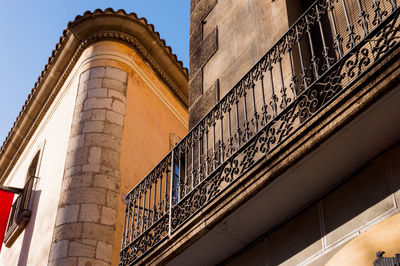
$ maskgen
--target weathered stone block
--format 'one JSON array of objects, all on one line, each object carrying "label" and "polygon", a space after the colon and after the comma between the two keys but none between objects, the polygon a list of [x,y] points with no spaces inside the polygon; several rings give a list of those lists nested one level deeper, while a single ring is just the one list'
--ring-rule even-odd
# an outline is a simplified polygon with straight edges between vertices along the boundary
[{"label": "weathered stone block", "polygon": [[105,77],[118,80],[122,82],[126,83],[127,75],[127,73],[120,69],[111,67],[108,67],[106,68]]},{"label": "weathered stone block", "polygon": [[100,172],[103,174],[112,176],[116,176],[116,174],[118,170],[113,168],[112,168],[102,165],[100,168]]},{"label": "weathered stone block", "polygon": [[190,40],[189,54],[191,55],[197,48],[202,42],[203,38],[203,23],[199,23],[195,25],[193,24],[189,26],[194,29],[189,30],[191,31]]},{"label": "weathered stone block", "polygon": [[218,47],[218,42],[217,40],[218,32],[216,27],[213,32],[211,32],[191,55],[190,58],[190,70],[191,74],[196,74],[207,62],[214,54],[217,51]]},{"label": "weathered stone block", "polygon": [[100,164],[97,164],[94,163],[90,164],[86,164],[82,166],[82,172],[86,173],[87,172],[99,172],[100,170]]},{"label": "weathered stone block", "polygon": [[70,138],[68,147],[68,151],[70,151],[75,150],[84,146],[84,135],[77,135],[77,136]]},{"label": "weathered stone block", "polygon": [[88,258],[81,257],[77,259],[79,260],[78,261],[77,265],[80,266],[109,266],[110,264],[106,262],[101,260]]},{"label": "weathered stone block", "polygon": [[103,78],[95,78],[88,80],[85,85],[84,88],[86,90],[97,88],[102,88]]},{"label": "weathered stone block", "polygon": [[125,114],[125,103],[122,102],[118,100],[113,100],[112,106],[112,110],[123,115]]},{"label": "weathered stone block", "polygon": [[105,126],[103,132],[103,133],[112,135],[121,139],[123,130],[122,126],[121,126],[107,122],[106,121]]},{"label": "weathered stone block", "polygon": [[48,263],[48,266],[60,266],[58,265],[67,266],[73,266],[77,265],[77,257],[65,257],[67,258],[62,258],[52,261]]},{"label": "weathered stone block", "polygon": [[87,133],[85,136],[85,146],[93,147],[94,146],[108,148],[117,150],[120,149],[121,143],[121,139],[110,135],[107,135],[99,133]]},{"label": "weathered stone block", "polygon": [[94,132],[102,132],[104,127],[104,122],[102,121],[86,121],[84,124],[83,129],[83,133]]},{"label": "weathered stone block", "polygon": [[121,114],[113,111],[107,111],[106,114],[106,121],[110,122],[111,123],[116,124],[120,126],[123,126],[124,122],[124,115]]},{"label": "weathered stone block", "polygon": [[108,207],[116,209],[117,207],[118,193],[114,192],[109,190],[107,193],[107,205]]},{"label": "weathered stone block", "polygon": [[95,109],[111,109],[112,105],[112,99],[106,98],[89,98],[91,99],[87,99],[84,104],[84,111]]},{"label": "weathered stone block", "polygon": [[85,71],[80,75],[80,77],[79,82],[82,83],[88,80],[90,76],[90,69]]},{"label": "weathered stone block", "polygon": [[71,176],[76,174],[81,173],[82,169],[82,167],[80,166],[75,166],[70,168],[69,168],[65,170],[64,176],[66,177]]},{"label": "weathered stone block", "polygon": [[50,261],[55,260],[61,258],[63,258],[67,256],[68,248],[68,241],[66,240],[61,240],[63,241],[58,241],[52,244],[51,246],[50,253],[50,257],[49,259]]},{"label": "weathered stone block", "polygon": [[70,241],[68,251],[68,256],[76,256],[81,257],[79,256],[86,257],[94,257],[96,249],[92,246],[90,246],[80,241],[74,240],[76,241]]},{"label": "weathered stone block", "polygon": [[119,180],[115,177],[108,175],[100,174],[98,174],[94,176],[93,181],[93,186],[101,187],[104,188],[117,192],[119,189]]},{"label": "weathered stone block", "polygon": [[103,149],[101,156],[101,164],[105,166],[113,168],[117,168],[119,167],[119,163],[120,153],[117,151],[112,150],[108,149]]},{"label": "weathered stone block", "polygon": [[92,110],[88,112],[91,112],[91,115],[90,120],[95,121],[103,121],[105,120],[105,116],[106,110]]},{"label": "weathered stone block", "polygon": [[78,187],[83,187],[90,186],[92,183],[92,179],[93,173],[80,173],[82,174],[72,175],[74,176],[65,177],[63,181],[63,187],[62,191],[64,191],[67,189]]},{"label": "weathered stone block", "polygon": [[121,92],[125,94],[126,90],[126,83],[122,82],[118,80],[105,78],[103,81],[102,86],[105,88],[115,90]]},{"label": "weathered stone block", "polygon": [[54,230],[53,238],[53,242],[61,241],[62,240],[75,239],[80,237],[82,232],[82,223],[68,223],[58,226],[56,226]]},{"label": "weathered stone block", "polygon": [[100,214],[101,208],[102,207],[97,204],[81,204],[81,209],[79,215],[79,221],[90,222],[96,222],[96,223],[100,221],[101,213]]},{"label": "weathered stone block", "polygon": [[215,6],[217,4],[217,0],[203,0],[199,2],[194,4],[193,6],[195,6],[191,12],[190,19],[191,17],[191,26],[192,24],[194,25],[200,23]]},{"label": "weathered stone block", "polygon": [[123,102],[124,103],[126,103],[126,98],[125,94],[119,91],[111,89],[109,89],[108,92],[108,97],[110,97],[114,99],[114,100],[117,99]]},{"label": "weathered stone block", "polygon": [[60,200],[60,204],[64,205],[69,204],[89,203],[93,203],[102,205],[106,205],[106,189],[95,187],[97,188],[89,187],[80,187],[78,188],[72,188],[62,193]]},{"label": "weathered stone block", "polygon": [[90,73],[90,79],[101,77],[104,77],[105,73],[105,69],[107,68],[104,67],[96,67],[89,69]]},{"label": "weathered stone block", "polygon": [[111,244],[113,243],[113,239],[114,231],[113,227],[108,226],[95,223],[84,223],[82,231],[82,236],[83,238],[100,240]]},{"label": "weathered stone block", "polygon": [[190,129],[198,123],[203,117],[205,115],[213,108],[218,101],[219,99],[219,84],[218,79],[203,95],[203,96],[199,98],[197,102],[189,109],[189,129]]},{"label": "weathered stone block", "polygon": [[100,98],[107,97],[108,93],[108,89],[104,88],[95,88],[88,90],[88,98]]},{"label": "weathered stone block", "polygon": [[101,241],[98,241],[98,244],[96,250],[96,258],[106,261],[109,261],[111,257],[112,251],[112,245]]},{"label": "weathered stone block", "polygon": [[76,222],[78,219],[79,209],[79,205],[66,205],[63,207],[59,208],[58,212],[57,213],[56,226],[58,226],[62,224],[73,222]]},{"label": "weathered stone block", "polygon": [[65,166],[66,168],[70,168],[74,166],[77,166],[85,164],[88,162],[88,148],[86,147],[80,147],[68,153]]},{"label": "weathered stone block", "polygon": [[112,208],[106,207],[102,207],[101,222],[102,224],[109,225],[111,226],[115,224],[116,218],[116,210]]},{"label": "weathered stone block", "polygon": [[203,71],[198,71],[190,81],[189,84],[190,89],[189,94],[189,107],[191,107],[203,93]]},{"label": "weathered stone block", "polygon": [[99,164],[100,162],[102,150],[100,147],[89,147],[89,153],[88,162],[91,164]]},{"label": "weathered stone block", "polygon": [[[71,127],[70,140],[71,143],[71,139],[81,134],[82,134],[83,126],[84,123],[73,123]],[[74,146],[72,145],[68,145],[68,151],[74,149]],[[83,137],[82,135],[82,139],[83,141]],[[83,143],[82,141],[82,145],[83,147]]]}]

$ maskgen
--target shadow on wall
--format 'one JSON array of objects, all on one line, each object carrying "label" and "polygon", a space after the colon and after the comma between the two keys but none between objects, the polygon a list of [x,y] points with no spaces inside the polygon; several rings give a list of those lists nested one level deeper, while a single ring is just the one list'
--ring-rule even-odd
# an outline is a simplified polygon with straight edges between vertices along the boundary
[{"label": "shadow on wall", "polygon": [[[41,196],[41,190],[35,190],[33,191],[32,202],[32,214],[28,223],[26,227],[25,226],[25,230],[21,247],[21,250],[19,254],[18,262],[18,266],[23,266],[27,265],[27,261],[29,256],[30,248],[31,248],[32,236],[34,231],[36,219],[40,196]],[[38,250],[36,250],[36,252],[41,252]]]},{"label": "shadow on wall", "polygon": [[[246,262],[255,261],[250,265],[266,265],[266,259],[269,266],[282,264],[295,265],[322,251],[324,247],[333,247],[310,265],[324,265],[336,253],[343,247],[345,243],[357,235],[358,230],[373,220],[377,221],[384,215],[388,216],[396,212],[395,196],[399,201],[400,177],[400,142],[372,160],[319,200],[288,221],[283,225],[265,234],[259,241],[255,242],[244,251],[228,261],[223,262],[219,265],[242,265]],[[369,254],[374,260],[376,250]],[[336,245],[340,245],[336,248],[332,248]]]}]

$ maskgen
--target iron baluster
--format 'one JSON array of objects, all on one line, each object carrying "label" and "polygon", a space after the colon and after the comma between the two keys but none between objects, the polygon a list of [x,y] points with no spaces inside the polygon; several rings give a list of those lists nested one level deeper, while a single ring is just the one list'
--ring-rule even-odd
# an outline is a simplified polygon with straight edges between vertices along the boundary
[{"label": "iron baluster", "polygon": [[[301,44],[301,37],[297,25],[296,28],[296,40],[299,52],[300,63],[301,69],[301,77],[303,85],[299,87],[303,87],[304,88],[300,90],[303,91],[308,87],[306,73],[306,67],[305,69],[303,58]],[[275,115],[274,116],[275,118]]]},{"label": "iron baluster", "polygon": [[178,173],[177,196],[177,200],[178,202],[181,198],[182,192],[182,184],[181,180],[182,180],[181,174],[182,170],[181,161],[182,154],[181,153],[181,148],[182,144],[181,144],[175,149],[177,149],[178,159]]},{"label": "iron baluster", "polygon": [[251,135],[250,131],[249,124],[247,116],[247,106],[246,95],[247,97],[246,87],[244,87],[243,90],[243,103],[244,121],[244,135],[242,140],[245,142],[249,139]]},{"label": "iron baluster", "polygon": [[[159,212],[160,218],[163,214],[163,212],[162,208],[165,208],[165,204],[161,203],[163,202],[162,191],[162,187],[163,181],[162,183],[163,178],[162,174],[160,177],[159,194],[159,207],[158,207],[160,214]],[[165,209],[164,212],[165,214]]]},{"label": "iron baluster", "polygon": [[185,157],[184,162],[184,195],[185,197],[188,193],[189,186],[188,165],[188,145],[189,137],[184,143],[184,153]]},{"label": "iron baluster", "polygon": [[124,224],[123,229],[122,239],[121,248],[122,249],[126,246],[128,241],[127,242],[127,237],[130,233],[130,228],[133,228],[129,226],[129,222],[130,216],[127,215],[127,214],[129,210],[129,202],[127,202],[125,210]]},{"label": "iron baluster", "polygon": [[168,187],[167,176],[164,183],[165,183],[164,192],[165,190],[164,194],[165,192],[164,199],[165,197],[164,202],[164,213],[168,212],[167,211],[168,205],[168,201],[170,200],[168,194]]},{"label": "iron baluster", "polygon": [[348,43],[347,41],[346,46],[348,49],[352,49],[355,45],[357,37],[355,35],[354,29],[354,25],[351,24],[348,14],[346,5],[344,1],[345,0],[341,0],[344,12],[345,18],[347,25],[346,31],[347,31],[349,38]]},{"label": "iron baluster", "polygon": [[252,100],[254,113],[253,111],[253,117],[252,121],[254,126],[254,131],[257,132],[258,132],[258,120],[259,116],[256,108],[255,93],[255,87],[254,80],[252,84],[251,83],[252,95]]},{"label": "iron baluster", "polygon": [[372,22],[373,25],[377,25],[381,23],[383,19],[383,16],[387,15],[387,12],[385,11],[381,11],[381,6],[380,8],[381,2],[381,0],[373,0],[373,4],[372,7],[374,11],[374,18]]},{"label": "iron baluster", "polygon": [[279,70],[281,82],[281,91],[280,91],[282,95],[282,101],[280,107],[283,109],[287,107],[288,101],[286,93],[286,88],[284,82],[283,72],[282,67],[282,58],[280,55],[277,60],[278,60]]},{"label": "iron baluster", "polygon": [[191,191],[194,187],[195,186],[194,181],[195,170],[194,167],[194,154],[195,140],[195,136],[194,131],[192,131],[191,136],[191,189],[190,189]]},{"label": "iron baluster", "polygon": [[339,56],[339,58],[340,60],[343,56],[343,50],[341,42],[342,42],[342,38],[340,34],[339,34],[336,26],[335,17],[333,11],[334,7],[333,2],[335,0],[328,0],[328,7],[329,13],[331,20],[331,24],[332,24],[335,37],[334,36],[335,42],[334,48],[336,49],[336,50]]},{"label": "iron baluster", "polygon": [[135,198],[135,206],[134,206],[136,209],[136,201],[137,199],[137,211],[136,220],[134,228],[135,228],[134,231],[134,238],[137,238],[139,231],[138,233],[139,229],[139,224],[140,208],[139,209],[140,201],[141,200],[140,197],[140,190],[139,192],[139,196],[136,197],[138,198]]},{"label": "iron baluster", "polygon": [[[140,223],[140,227],[138,224],[138,234],[141,234],[143,231],[144,214],[144,207],[141,206],[141,202],[142,203],[140,200],[139,204],[139,212],[141,212],[140,221],[139,221]],[[144,193],[144,191],[142,191],[143,187],[143,185],[142,183],[140,194],[140,199],[141,201],[142,199],[142,192]],[[145,200],[144,198],[143,201]]]},{"label": "iron baluster", "polygon": [[[143,202],[142,208],[143,208],[142,218],[141,231],[142,234],[144,231],[145,225],[147,221],[146,212],[146,207],[145,209],[147,196],[146,182],[143,184],[144,193]],[[144,180],[147,181],[147,180],[148,179]]]},{"label": "iron baluster", "polygon": [[[158,212],[156,204],[157,194],[157,181],[158,177],[156,177],[154,181],[154,189],[153,206],[152,223],[152,224],[156,221],[158,216]],[[162,172],[161,175],[162,177]]]},{"label": "iron baluster", "polygon": [[212,116],[209,118],[212,119],[212,151],[212,169],[215,170],[216,168],[216,140],[215,127],[216,125],[215,118],[216,117]]},{"label": "iron baluster", "polygon": [[[223,119],[222,110],[220,110],[221,114],[220,112],[220,143],[219,147],[220,151],[219,161],[219,165],[223,163],[224,159],[224,150],[225,146],[224,146],[223,129]],[[220,108],[222,109],[222,105]]]},{"label": "iron baluster", "polygon": [[200,124],[198,128],[198,183],[199,185],[202,180],[202,169],[201,165],[202,165],[201,161],[202,157],[202,146],[203,130],[201,124]]},{"label": "iron baluster", "polygon": [[[175,162],[174,157],[175,153],[173,149],[171,155],[170,160],[171,160],[170,164],[171,170],[170,180],[169,185],[170,183],[169,196],[169,208],[168,227],[168,237],[170,237],[172,232],[172,207],[174,202],[173,201],[173,191],[175,172],[174,162]],[[168,175],[166,175],[166,182],[164,183],[169,183],[167,182],[168,178]],[[167,194],[167,190],[165,193]]]},{"label": "iron baluster", "polygon": [[271,92],[272,92],[270,104],[272,108],[273,112],[273,117],[276,117],[277,115],[277,105],[278,99],[276,95],[275,96],[274,86],[272,70],[273,69],[271,60],[270,63],[268,67],[268,69],[270,76]]},{"label": "iron baluster", "polygon": [[269,120],[269,116],[267,111],[267,107],[265,97],[264,80],[264,76],[261,72],[260,79],[261,84],[262,100],[263,104],[262,109],[262,118],[260,124],[261,126],[265,126],[268,122]]},{"label": "iron baluster", "polygon": [[240,148],[241,144],[241,131],[239,123],[239,106],[238,108],[239,101],[238,96],[236,91],[235,94],[235,111],[236,117],[235,115],[236,121],[236,130],[235,135],[237,142],[238,149]]},{"label": "iron baluster", "polygon": [[151,213],[151,196],[152,184],[151,180],[152,182],[151,178],[149,181],[148,192],[148,203],[147,214],[146,227],[145,225],[146,230],[147,230],[150,224],[150,217],[152,220]]},{"label": "iron baluster", "polygon": [[[139,208],[136,209],[136,205],[137,195],[134,195],[133,199],[133,203],[131,200],[130,203],[132,207],[133,205],[133,212],[131,224],[132,227],[129,241],[131,242],[133,238],[136,238],[136,224],[138,223],[137,219],[138,219],[139,214],[135,213],[139,211]],[[136,218],[136,222],[135,224],[135,220]]]},{"label": "iron baluster", "polygon": [[327,70],[331,67],[331,60],[332,60],[329,56],[328,52],[329,50],[326,44],[324,31],[322,26],[321,15],[322,15],[319,9],[318,10],[318,5],[316,5],[316,12],[317,20],[319,27],[319,31],[321,36],[322,44],[323,47],[321,48],[323,49],[322,54],[324,58],[325,62],[325,64],[322,68],[323,72]]},{"label": "iron baluster", "polygon": [[364,37],[368,35],[369,33],[368,25],[367,21],[369,16],[367,12],[362,8],[362,4],[361,4],[360,0],[356,0],[357,2],[358,7],[360,12],[360,20],[359,18],[358,22],[362,27],[364,31]]},{"label": "iron baluster", "polygon": [[396,10],[397,6],[396,0],[388,0],[390,3],[392,7],[392,12],[394,12]]},{"label": "iron baluster", "polygon": [[315,54],[313,42],[310,30],[310,23],[308,19],[308,16],[305,16],[306,26],[306,31],[308,38],[311,54],[311,67],[313,71],[314,76],[314,80],[315,80],[319,78],[318,67],[318,59],[317,59]]},{"label": "iron baluster", "polygon": [[227,108],[228,116],[228,143],[227,154],[228,158],[234,151],[233,144],[233,139],[231,129],[231,108],[229,104]]},{"label": "iron baluster", "polygon": [[206,163],[206,176],[208,176],[209,172],[209,151],[208,153],[209,148],[208,137],[209,137],[208,135],[209,129],[208,131],[209,126],[206,122],[205,124],[205,128],[206,128],[205,132],[206,148],[205,152],[206,154],[206,159],[205,157]]}]

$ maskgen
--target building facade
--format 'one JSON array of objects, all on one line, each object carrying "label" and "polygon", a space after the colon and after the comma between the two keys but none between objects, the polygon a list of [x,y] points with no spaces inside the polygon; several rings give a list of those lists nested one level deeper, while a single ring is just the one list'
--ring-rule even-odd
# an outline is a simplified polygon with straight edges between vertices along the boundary
[{"label": "building facade", "polygon": [[[360,0],[276,1],[252,0],[192,0],[191,5],[189,100],[189,132],[128,195],[121,256],[121,265],[373,265],[400,255],[399,219],[400,151],[400,125],[397,118],[400,113],[399,64],[399,1]],[[161,180],[170,186],[161,193],[170,201],[162,213],[147,202],[161,202],[153,197],[154,187]]]},{"label": "building facade", "polygon": [[0,265],[118,265],[125,211],[125,196],[140,180],[187,131],[188,78],[187,71],[154,29],[144,18],[138,18],[135,13],[128,14],[121,10],[106,9],[88,12],[69,23],[40,77],[3,145],[0,154],[0,184],[4,187],[24,188],[14,199],[14,203],[9,221],[4,245],[0,254]]}]

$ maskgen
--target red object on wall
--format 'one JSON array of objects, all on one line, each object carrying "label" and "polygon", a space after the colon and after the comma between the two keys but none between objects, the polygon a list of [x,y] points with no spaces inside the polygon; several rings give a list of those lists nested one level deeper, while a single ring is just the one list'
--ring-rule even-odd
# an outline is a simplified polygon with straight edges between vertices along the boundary
[{"label": "red object on wall", "polygon": [[10,213],[11,208],[13,203],[14,193],[8,192],[1,190],[0,191],[0,251],[1,253],[1,248],[3,243],[5,232]]}]

